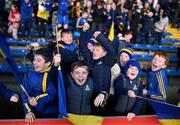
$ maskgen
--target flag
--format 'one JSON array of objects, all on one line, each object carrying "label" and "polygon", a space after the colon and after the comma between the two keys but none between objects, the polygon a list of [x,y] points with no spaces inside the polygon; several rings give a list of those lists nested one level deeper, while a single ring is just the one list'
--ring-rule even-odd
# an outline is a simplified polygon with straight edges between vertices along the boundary
[{"label": "flag", "polygon": [[99,116],[87,115],[81,115],[69,113],[68,116],[68,118],[67,119],[73,123],[75,125],[102,125],[103,120],[104,118]]},{"label": "flag", "polygon": [[157,112],[158,117],[161,119],[180,119],[180,107],[178,107],[178,106],[167,103],[154,100],[149,100],[148,102],[152,105],[153,109]]},{"label": "flag", "polygon": [[59,109],[59,113],[58,117],[61,118],[67,117],[66,102],[66,96],[65,91],[63,78],[61,68],[59,65],[58,72],[58,99]]},{"label": "flag", "polygon": [[112,22],[109,32],[108,39],[112,42],[113,41],[115,36],[114,29],[114,10],[112,10]]},{"label": "flag", "polygon": [[0,34],[0,51],[3,56],[4,60],[5,58],[6,60],[10,66],[12,70],[12,71],[16,78],[19,84],[21,84],[23,80],[22,81],[22,77],[18,71],[17,65],[16,64],[14,60],[11,55],[8,43],[7,44],[6,38],[1,32]]},{"label": "flag", "polygon": [[178,124],[176,123],[180,124],[180,107],[179,107],[175,105],[169,104],[170,103],[163,102],[156,100],[148,98],[137,96],[139,98],[146,100],[153,108],[157,114],[158,117],[160,122],[164,125],[167,124]]},{"label": "flag", "polygon": [[0,35],[0,53],[1,53],[3,57],[7,62],[11,68],[11,69],[17,80],[21,88],[25,93],[28,97],[29,96],[27,92],[23,86],[22,85],[23,79],[21,75],[18,71],[18,68],[13,58],[12,58],[8,43],[7,44],[6,38],[1,32]]},{"label": "flag", "polygon": [[109,36],[108,37],[111,42],[114,40],[114,22],[112,22],[109,33]]}]

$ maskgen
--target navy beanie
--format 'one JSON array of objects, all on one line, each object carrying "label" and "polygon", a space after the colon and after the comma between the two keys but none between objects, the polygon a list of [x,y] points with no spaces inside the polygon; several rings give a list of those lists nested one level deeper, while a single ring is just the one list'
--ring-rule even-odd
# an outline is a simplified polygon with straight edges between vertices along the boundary
[{"label": "navy beanie", "polygon": [[91,39],[87,40],[87,42],[92,44],[94,46],[97,42],[97,40],[93,38],[89,38]]},{"label": "navy beanie", "polygon": [[130,60],[126,63],[124,67],[125,73],[126,73],[128,69],[132,66],[138,67],[137,68],[139,71],[140,73],[141,68],[139,63],[136,61],[132,59]]},{"label": "navy beanie", "polygon": [[130,59],[133,59],[133,49],[129,47],[125,47],[127,48],[122,48],[120,51],[119,56],[120,58],[120,56],[123,52],[127,54],[128,54]]}]

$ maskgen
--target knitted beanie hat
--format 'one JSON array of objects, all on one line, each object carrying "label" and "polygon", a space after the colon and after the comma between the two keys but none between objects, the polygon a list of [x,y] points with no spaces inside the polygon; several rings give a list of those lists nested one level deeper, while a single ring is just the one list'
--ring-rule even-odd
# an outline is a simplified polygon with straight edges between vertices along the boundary
[{"label": "knitted beanie hat", "polygon": [[125,73],[126,73],[128,69],[132,66],[137,67],[137,68],[139,71],[139,73],[141,69],[140,64],[136,61],[132,59],[130,60],[125,64],[124,69]]},{"label": "knitted beanie hat", "polygon": [[133,59],[133,49],[129,47],[125,47],[127,48],[122,48],[120,51],[119,56],[120,58],[120,56],[123,52],[127,54],[128,54],[130,59]]},{"label": "knitted beanie hat", "polygon": [[92,44],[94,46],[98,41],[95,39],[94,38],[90,38],[87,42]]}]

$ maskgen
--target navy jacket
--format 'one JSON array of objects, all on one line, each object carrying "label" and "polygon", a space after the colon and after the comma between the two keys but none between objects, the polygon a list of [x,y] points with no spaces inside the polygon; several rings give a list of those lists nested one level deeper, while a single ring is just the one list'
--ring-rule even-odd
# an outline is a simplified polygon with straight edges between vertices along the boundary
[{"label": "navy jacket", "polygon": [[138,77],[135,79],[131,81],[128,77],[124,75],[120,75],[117,79],[114,84],[115,93],[114,96],[116,100],[115,109],[116,112],[123,114],[127,113],[132,112],[136,114],[139,114],[140,109],[142,104],[142,100],[141,100],[137,98],[132,98],[128,96],[128,91],[130,90],[134,91],[135,94],[141,96],[142,96],[143,89],[142,86],[141,82]]},{"label": "navy jacket", "polygon": [[92,96],[94,89],[94,84],[92,79],[91,78],[87,78],[87,79],[83,86],[82,84],[81,86],[75,83],[75,82],[72,77],[68,75],[65,79],[66,96],[67,100],[67,111],[70,113],[85,115],[90,114],[91,112],[91,108]]},{"label": "navy jacket", "polygon": [[143,33],[152,33],[153,28],[154,24],[154,20],[153,17],[150,17],[146,15],[142,17],[144,18],[141,19],[142,26],[143,25],[142,29],[141,29]]},{"label": "navy jacket", "polygon": [[[76,61],[78,61],[78,47],[74,42],[71,44],[70,45],[66,44],[62,41],[61,40],[58,44],[59,51],[61,55],[61,67],[63,75],[63,76],[67,76],[71,71],[71,64]],[[57,54],[56,42],[52,42],[47,46],[51,49],[56,51]]]},{"label": "navy jacket", "polygon": [[98,60],[93,60],[92,55],[92,54],[87,47],[87,43],[86,39],[88,35],[87,32],[83,32],[82,34],[81,32],[80,43],[80,51],[83,57],[85,62],[88,63],[89,66],[91,70],[91,74],[93,79],[95,83],[95,93],[99,93],[103,92],[107,93],[109,92],[111,77],[111,68],[114,64],[116,60],[115,56],[116,56],[115,50],[114,49],[112,45],[108,40],[103,34],[100,34],[96,39],[105,49],[107,52],[107,54],[105,56]]}]

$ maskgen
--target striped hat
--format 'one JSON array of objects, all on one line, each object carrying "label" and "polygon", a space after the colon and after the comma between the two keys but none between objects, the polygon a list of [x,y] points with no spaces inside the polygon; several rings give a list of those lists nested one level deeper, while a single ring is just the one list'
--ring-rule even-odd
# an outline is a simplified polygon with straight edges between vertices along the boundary
[{"label": "striped hat", "polygon": [[124,53],[128,54],[130,59],[133,59],[133,49],[129,47],[125,47],[127,48],[122,48],[120,51],[119,56],[123,53]]},{"label": "striped hat", "polygon": [[98,41],[96,39],[92,38],[91,37],[88,41],[88,43],[90,43],[94,46]]}]

